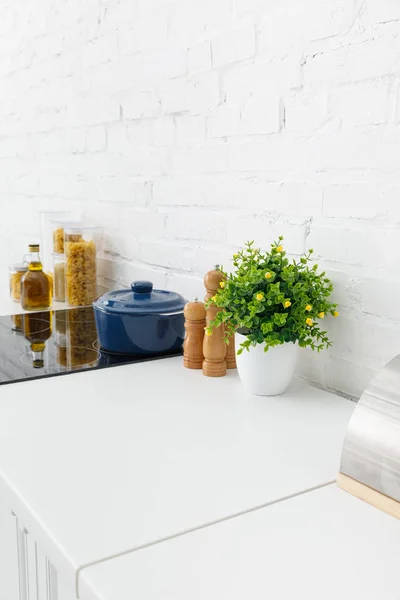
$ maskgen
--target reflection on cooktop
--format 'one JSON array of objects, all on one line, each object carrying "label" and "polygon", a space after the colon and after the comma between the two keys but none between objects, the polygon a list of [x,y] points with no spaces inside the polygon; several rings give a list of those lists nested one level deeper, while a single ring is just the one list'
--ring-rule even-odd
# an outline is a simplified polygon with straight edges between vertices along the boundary
[{"label": "reflection on cooktop", "polygon": [[[64,374],[90,369],[95,369],[148,360],[155,360],[169,355],[152,357],[132,356],[107,353],[99,347],[97,332],[92,307],[83,307],[59,311],[36,312],[10,316],[0,317],[0,385],[20,381]],[[180,354],[180,351],[172,354]]]}]

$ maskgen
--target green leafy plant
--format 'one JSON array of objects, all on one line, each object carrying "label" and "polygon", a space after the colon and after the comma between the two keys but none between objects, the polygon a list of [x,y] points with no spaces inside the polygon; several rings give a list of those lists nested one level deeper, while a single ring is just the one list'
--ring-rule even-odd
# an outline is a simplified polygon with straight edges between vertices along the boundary
[{"label": "green leafy plant", "polygon": [[310,266],[312,248],[297,261],[288,259],[282,244],[283,236],[279,236],[279,241],[272,243],[270,251],[264,253],[254,247],[254,242],[247,242],[244,249],[233,255],[234,273],[228,273],[221,270],[225,276],[216,295],[209,300],[207,307],[212,304],[223,309],[219,312],[206,330],[206,334],[210,335],[219,326],[225,323],[225,340],[227,344],[236,329],[247,337],[238,350],[238,355],[245,349],[249,350],[251,345],[265,344],[264,350],[288,342],[298,342],[299,346],[319,351],[331,345],[326,332],[321,327],[321,322],[327,315],[338,316],[337,306],[328,300],[334,287],[324,272],[318,272],[318,265]]}]

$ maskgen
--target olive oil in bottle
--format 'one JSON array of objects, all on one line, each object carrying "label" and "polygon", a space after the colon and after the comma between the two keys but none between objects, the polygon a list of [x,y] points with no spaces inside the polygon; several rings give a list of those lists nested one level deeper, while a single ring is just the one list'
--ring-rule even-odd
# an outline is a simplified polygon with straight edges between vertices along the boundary
[{"label": "olive oil in bottle", "polygon": [[23,309],[28,310],[41,310],[49,308],[51,304],[51,284],[48,276],[44,273],[41,261],[39,255],[39,244],[29,245],[29,252],[30,254],[28,270],[21,280],[21,304]]},{"label": "olive oil in bottle", "polygon": [[52,336],[52,314],[50,311],[33,313],[27,313],[23,315],[23,333],[25,338],[30,342],[30,346],[32,359],[32,366],[35,368],[44,368],[44,351],[46,346],[45,342]]}]

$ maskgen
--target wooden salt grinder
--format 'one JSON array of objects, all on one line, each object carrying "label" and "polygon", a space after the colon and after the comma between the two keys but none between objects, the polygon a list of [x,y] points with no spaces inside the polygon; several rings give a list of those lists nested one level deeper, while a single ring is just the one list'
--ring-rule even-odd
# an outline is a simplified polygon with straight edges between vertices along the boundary
[{"label": "wooden salt grinder", "polygon": [[[203,350],[204,357],[203,366],[203,374],[210,377],[220,377],[226,375],[226,363],[225,359],[226,351],[226,345],[224,341],[224,326],[222,325],[214,330],[211,336],[204,335]],[[215,295],[220,286],[220,283],[224,278],[223,272],[219,271],[217,265],[214,270],[207,272],[204,279],[204,283],[206,288],[205,302]],[[207,327],[214,318],[221,309],[212,304],[207,310]]]},{"label": "wooden salt grinder", "polygon": [[206,310],[203,302],[199,302],[197,297],[195,297],[192,302],[187,303],[184,308],[186,336],[184,343],[184,367],[191,369],[201,369],[203,361],[203,348],[204,330],[206,323]]}]

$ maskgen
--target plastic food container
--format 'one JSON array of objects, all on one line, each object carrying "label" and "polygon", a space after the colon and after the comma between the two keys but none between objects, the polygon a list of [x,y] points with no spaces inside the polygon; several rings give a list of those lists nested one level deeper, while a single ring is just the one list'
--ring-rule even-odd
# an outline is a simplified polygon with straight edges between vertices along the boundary
[{"label": "plastic food container", "polygon": [[28,270],[28,264],[14,264],[9,267],[9,273],[10,295],[14,302],[20,302],[21,298],[21,280],[24,275]]},{"label": "plastic food container", "polygon": [[53,290],[54,296],[54,300],[60,302],[65,302],[65,259],[64,254],[53,253],[53,277],[54,285]]},{"label": "plastic food container", "polygon": [[53,238],[54,220],[63,220],[72,219],[77,216],[71,211],[40,211],[41,253],[41,257],[44,271],[46,272],[52,270],[52,255],[54,251],[53,244]]},{"label": "plastic food container", "polygon": [[97,254],[101,238],[101,230],[97,227],[74,226],[72,227],[65,227],[64,232],[65,268],[65,282],[66,300],[70,306],[88,306],[97,298]]},{"label": "plastic food container", "polygon": [[98,336],[101,347],[105,350],[112,353],[144,355],[157,355],[177,350],[182,346],[185,334],[183,309],[186,303],[185,299],[177,293],[161,290],[153,290],[153,283],[146,281],[137,281],[132,284],[131,290],[123,290],[113,291],[105,294],[93,303]]}]

